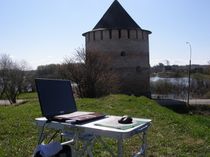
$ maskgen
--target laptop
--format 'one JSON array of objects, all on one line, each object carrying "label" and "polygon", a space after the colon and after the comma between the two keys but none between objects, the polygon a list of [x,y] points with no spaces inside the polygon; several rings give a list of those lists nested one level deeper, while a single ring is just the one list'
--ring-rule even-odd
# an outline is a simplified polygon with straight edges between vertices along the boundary
[{"label": "laptop", "polygon": [[35,82],[39,100],[40,106],[42,113],[43,116],[45,117],[50,121],[70,122],[73,123],[78,124],[100,119],[104,117],[105,117],[105,115],[100,113],[93,112],[89,112],[77,111],[76,103],[73,95],[73,91],[71,86],[71,82],[68,80],[45,79],[43,79],[37,78],[39,79],[35,79]]}]

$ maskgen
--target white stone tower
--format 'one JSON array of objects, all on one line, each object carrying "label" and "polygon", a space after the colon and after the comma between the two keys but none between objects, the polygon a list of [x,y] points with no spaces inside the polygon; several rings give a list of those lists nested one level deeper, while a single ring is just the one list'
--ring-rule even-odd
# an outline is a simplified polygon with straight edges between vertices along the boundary
[{"label": "white stone tower", "polygon": [[112,69],[118,73],[120,80],[120,93],[129,94],[133,94],[137,96],[144,95],[150,97],[150,75],[149,52],[149,37],[150,31],[142,29],[129,15],[117,0],[115,0],[100,20],[92,30],[83,34],[85,38],[86,44],[86,52],[94,52],[101,53],[109,55],[112,59]]}]

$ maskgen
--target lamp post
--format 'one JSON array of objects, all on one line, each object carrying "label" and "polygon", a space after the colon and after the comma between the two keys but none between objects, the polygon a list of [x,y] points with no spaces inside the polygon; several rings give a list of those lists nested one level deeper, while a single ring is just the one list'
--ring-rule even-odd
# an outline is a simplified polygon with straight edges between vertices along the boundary
[{"label": "lamp post", "polygon": [[189,45],[190,51],[190,55],[189,64],[188,77],[188,88],[187,101],[187,105],[189,108],[189,104],[190,90],[190,84],[191,78],[190,80],[191,72],[191,60],[192,50],[190,42],[186,42],[187,45]]}]

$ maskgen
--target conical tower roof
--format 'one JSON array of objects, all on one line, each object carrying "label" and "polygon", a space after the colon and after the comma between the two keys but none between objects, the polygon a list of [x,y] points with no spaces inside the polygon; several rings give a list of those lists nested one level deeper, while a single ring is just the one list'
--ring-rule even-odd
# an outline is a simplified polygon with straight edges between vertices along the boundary
[{"label": "conical tower roof", "polygon": [[117,0],[115,0],[103,16],[93,29],[93,30],[100,29],[141,29],[140,27],[131,17],[121,5]]}]

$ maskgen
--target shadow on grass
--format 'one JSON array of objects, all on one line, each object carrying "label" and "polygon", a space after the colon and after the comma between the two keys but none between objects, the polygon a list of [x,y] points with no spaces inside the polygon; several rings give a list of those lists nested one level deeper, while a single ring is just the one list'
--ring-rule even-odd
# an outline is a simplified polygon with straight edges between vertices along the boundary
[{"label": "shadow on grass", "polygon": [[186,102],[178,100],[170,99],[154,99],[156,102],[162,106],[166,107],[178,113],[184,114],[189,113],[189,109],[186,104]]}]

